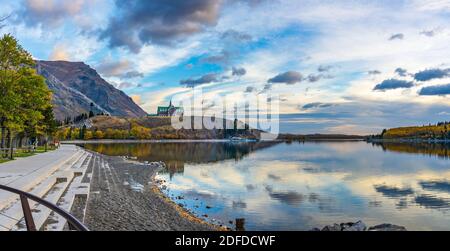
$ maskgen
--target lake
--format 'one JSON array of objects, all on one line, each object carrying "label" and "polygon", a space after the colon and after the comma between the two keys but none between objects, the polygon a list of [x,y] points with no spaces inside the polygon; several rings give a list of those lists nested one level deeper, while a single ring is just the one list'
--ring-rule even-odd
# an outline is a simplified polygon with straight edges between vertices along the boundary
[{"label": "lake", "polygon": [[109,155],[137,157],[141,161],[165,161],[167,168],[159,173],[157,179],[166,180],[163,191],[177,203],[181,204],[199,217],[211,222],[232,227],[234,219],[245,219],[245,230],[308,230],[330,224],[362,220],[368,225],[390,223],[404,226],[409,230],[450,230],[450,146],[441,144],[409,144],[395,143],[371,144],[364,142],[323,142],[289,143],[273,142],[239,143],[217,142],[124,144],[88,144],[85,148]]}]

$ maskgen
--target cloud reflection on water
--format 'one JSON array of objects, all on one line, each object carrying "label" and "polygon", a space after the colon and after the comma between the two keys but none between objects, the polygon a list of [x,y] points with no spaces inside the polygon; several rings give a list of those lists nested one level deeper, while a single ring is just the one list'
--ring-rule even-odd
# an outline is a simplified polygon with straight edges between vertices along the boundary
[{"label": "cloud reflection on water", "polygon": [[[443,150],[437,146],[433,146],[427,151],[422,144],[415,153],[412,146],[395,146],[394,150],[390,151],[391,146],[382,148],[362,142],[326,142],[328,143],[280,144],[260,148],[254,145],[247,147],[242,145],[234,149],[232,145],[221,146],[216,144],[212,147],[206,144],[194,147],[202,152],[189,161],[189,156],[181,152],[184,148],[188,149],[190,145],[181,146],[177,145],[175,149],[180,152],[180,156],[173,155],[176,160],[183,161],[183,169],[174,173],[162,172],[159,176],[171,181],[167,184],[173,193],[185,194],[187,200],[192,199],[192,210],[200,215],[206,213],[215,218],[224,217],[226,221],[236,218],[246,218],[248,229],[263,230],[279,229],[284,230],[298,229],[303,230],[336,222],[352,221],[361,219],[370,224],[378,224],[386,222],[403,225],[412,230],[449,229],[450,217],[443,213],[449,209],[449,187],[450,173],[448,160],[440,157]],[[206,203],[215,205],[215,210],[206,210],[200,207],[195,208],[196,203],[195,198],[202,198]],[[158,159],[158,151],[151,151],[153,155],[140,157],[140,159]],[[202,196],[192,191],[206,191],[212,196]],[[234,158],[233,152],[243,157],[238,160]],[[155,149],[163,149],[163,146],[151,146]],[[225,158],[213,157],[216,153]],[[429,154],[436,150],[436,156]],[[247,154],[242,155],[239,151],[243,151]],[[428,156],[421,153],[426,151]]]}]

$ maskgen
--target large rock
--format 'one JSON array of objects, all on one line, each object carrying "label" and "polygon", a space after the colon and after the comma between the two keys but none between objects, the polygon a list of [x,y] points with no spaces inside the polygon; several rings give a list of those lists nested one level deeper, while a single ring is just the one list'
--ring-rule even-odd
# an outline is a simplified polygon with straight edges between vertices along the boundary
[{"label": "large rock", "polygon": [[342,231],[365,231],[367,228],[365,224],[361,221],[359,221],[355,223],[347,223],[341,224]]},{"label": "large rock", "polygon": [[407,229],[405,227],[391,224],[379,224],[381,225],[374,226],[369,228],[369,231],[407,231]]},{"label": "large rock", "polygon": [[334,224],[332,225],[328,225],[323,228],[322,231],[342,231],[342,229],[340,225],[338,224]]},{"label": "large rock", "polygon": [[368,228],[367,227],[365,223],[361,221],[354,222],[356,223],[351,222],[338,224],[328,225],[326,226],[321,230],[317,228],[311,229],[311,231],[368,231],[408,231],[405,227],[386,223],[375,226]]}]

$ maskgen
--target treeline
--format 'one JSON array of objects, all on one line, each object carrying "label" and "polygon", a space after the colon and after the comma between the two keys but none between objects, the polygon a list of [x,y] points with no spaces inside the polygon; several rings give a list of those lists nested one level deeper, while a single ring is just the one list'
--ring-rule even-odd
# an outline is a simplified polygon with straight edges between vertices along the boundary
[{"label": "treeline", "polygon": [[374,136],[374,138],[389,139],[394,139],[398,138],[407,139],[419,139],[424,140],[422,139],[431,140],[450,140],[450,122],[439,122],[435,124],[430,124],[421,126],[403,127],[398,128],[386,129],[379,135]]},{"label": "treeline", "polygon": [[290,141],[318,141],[325,140],[323,141],[330,140],[342,141],[349,140],[362,140],[366,138],[366,136],[353,135],[333,134],[312,134],[308,135],[288,134],[279,134],[278,138],[279,140]]},{"label": "treeline", "polygon": [[36,73],[35,66],[35,62],[32,57],[18,42],[13,36],[6,34],[0,40],[0,132],[1,140],[0,144],[1,152],[1,157],[6,157],[13,158],[13,148],[36,142],[38,138],[42,138],[45,144],[56,130],[57,124],[54,118],[51,100],[52,95],[45,82],[44,78]]},{"label": "treeline", "polygon": [[[84,125],[82,128],[72,127],[70,126],[62,127],[56,132],[55,137],[61,141],[70,140],[82,140],[117,139],[121,140],[125,139],[138,140],[148,140],[171,139],[221,139],[236,136],[240,136],[250,138],[255,138],[253,131],[248,129],[212,130],[203,129],[199,130],[184,129],[176,130],[170,125],[159,126],[150,128],[139,124],[135,122],[132,122],[127,129],[121,128],[104,128],[100,129],[96,127],[89,129]],[[114,120],[114,116],[109,118]]]},{"label": "treeline", "polygon": [[[102,130],[98,129],[88,129],[84,126],[81,128],[66,127],[58,130],[55,136],[58,139],[63,141],[66,140],[99,140],[103,139],[120,140],[131,139],[140,140],[163,139],[185,139],[192,138],[196,135],[199,136],[197,131],[197,134],[183,130],[175,130],[169,126],[154,128],[150,129],[139,125],[133,125],[129,130],[121,129],[114,129],[110,128]],[[205,135],[205,138],[209,138],[209,135]]]},{"label": "treeline", "polygon": [[85,121],[90,118],[92,118],[96,116],[110,116],[102,112],[98,113],[94,113],[93,108],[94,104],[92,102],[90,106],[91,107],[89,113],[83,113],[79,115],[74,117],[70,116],[66,117],[63,121],[57,121],[57,124],[60,126],[67,125],[71,125],[80,123]]},{"label": "treeline", "polygon": [[447,159],[450,158],[450,145],[445,143],[439,144],[420,143],[406,143],[408,144],[397,142],[377,142],[372,144],[381,147],[386,151],[391,151],[395,152],[421,154],[431,156],[436,156]]},{"label": "treeline", "polygon": [[89,130],[84,127],[80,129],[80,128],[65,127],[58,130],[55,137],[60,140],[80,140],[103,139],[127,139],[131,136],[131,132],[127,130],[112,129],[108,129],[105,131],[99,130],[97,129],[93,130]]}]

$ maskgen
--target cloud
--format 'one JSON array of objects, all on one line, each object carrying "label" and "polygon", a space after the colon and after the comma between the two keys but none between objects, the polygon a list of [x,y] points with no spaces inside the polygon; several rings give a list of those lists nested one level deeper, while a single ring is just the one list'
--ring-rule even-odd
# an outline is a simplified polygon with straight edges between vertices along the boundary
[{"label": "cloud", "polygon": [[133,65],[130,61],[126,60],[113,61],[105,60],[105,61],[96,67],[96,68],[101,75],[105,77],[117,77],[121,79],[125,79],[142,78],[144,77],[144,74],[138,71],[134,70],[132,70]]},{"label": "cloud", "polygon": [[272,174],[268,174],[268,178],[275,181],[279,181],[283,179],[279,176]]},{"label": "cloud", "polygon": [[380,91],[392,89],[405,88],[410,88],[414,86],[414,83],[409,81],[393,79],[387,79],[389,80],[384,80],[383,82],[375,86],[374,90],[380,90]]},{"label": "cloud", "polygon": [[249,184],[245,186],[248,191],[252,191],[256,189],[257,187],[255,185]]},{"label": "cloud", "polygon": [[220,42],[219,43],[223,47],[220,52],[209,53],[208,57],[202,58],[203,63],[204,62],[213,64],[226,65],[233,61],[239,59],[240,55],[241,57],[240,50],[243,43],[253,40],[251,36],[245,33],[236,31],[231,29],[226,31],[227,32],[222,33]]},{"label": "cloud", "polygon": [[395,71],[396,75],[397,73],[398,75],[403,77],[408,76],[408,71],[405,69],[401,68],[397,68]]},{"label": "cloud", "polygon": [[239,67],[233,67],[232,70],[232,75],[235,76],[240,76],[238,77],[246,75],[247,72],[245,68]]},{"label": "cloud", "polygon": [[321,75],[316,75],[310,74],[307,78],[309,82],[315,82],[319,81],[322,77]]},{"label": "cloud", "polygon": [[303,79],[303,77],[301,73],[294,71],[289,71],[284,73],[283,73],[276,76],[275,77],[268,80],[268,83],[278,83],[293,84],[301,82]]},{"label": "cloud", "polygon": [[130,95],[130,96],[135,103],[139,105],[143,104],[142,100],[140,95]]},{"label": "cloud", "polygon": [[272,84],[265,84],[263,90],[259,93],[263,93],[267,91],[272,90]]},{"label": "cloud", "polygon": [[124,81],[126,82],[114,83],[112,84],[118,89],[122,89],[120,90],[125,89],[132,88],[137,86],[137,84],[133,84],[135,83]]},{"label": "cloud", "polygon": [[305,199],[304,195],[294,191],[275,191],[270,187],[266,187],[266,190],[271,198],[279,201],[286,204],[291,205],[295,205],[299,204]]},{"label": "cloud", "polygon": [[450,181],[444,180],[434,180],[430,181],[423,181],[419,182],[419,183],[423,189],[427,190],[436,191],[440,191],[448,193],[450,193]]},{"label": "cloud", "polygon": [[321,65],[318,67],[318,71],[321,72],[326,72],[330,71],[333,67],[334,66],[326,65]]},{"label": "cloud", "polygon": [[56,61],[69,61],[71,57],[65,46],[61,45],[56,45],[53,49],[49,57],[49,60]]},{"label": "cloud", "polygon": [[419,91],[419,95],[424,96],[443,95],[449,95],[450,93],[450,84],[445,84],[447,85],[440,85],[424,87]]},{"label": "cloud", "polygon": [[434,30],[425,30],[421,32],[420,33],[420,34],[428,37],[434,37],[436,35],[436,31]]},{"label": "cloud", "polygon": [[245,93],[251,93],[255,91],[256,89],[254,88],[256,87],[248,86],[245,91]]},{"label": "cloud", "polygon": [[404,34],[400,33],[396,34],[393,34],[389,39],[390,41],[395,40],[403,40],[404,38]]},{"label": "cloud", "polygon": [[205,58],[202,59],[203,62],[214,64],[225,64],[229,63],[230,59],[231,59],[232,53],[224,50],[225,51],[223,51],[216,55],[209,56]]},{"label": "cloud", "polygon": [[372,75],[377,75],[381,74],[381,71],[377,70],[372,70],[367,72],[369,73],[367,74]]},{"label": "cloud", "polygon": [[315,102],[313,103],[306,104],[301,108],[304,110],[314,109],[319,108],[325,108],[334,106],[334,104],[328,103]]},{"label": "cloud", "polygon": [[382,194],[386,197],[391,198],[405,197],[406,196],[413,195],[414,193],[414,191],[410,188],[401,188],[393,186],[381,185],[375,185],[374,187],[376,191]]},{"label": "cloud", "polygon": [[443,198],[435,197],[437,196],[427,194],[423,194],[416,197],[414,201],[418,204],[425,207],[425,208],[438,209],[449,209],[450,207],[450,203],[447,199]]},{"label": "cloud", "polygon": [[175,42],[203,31],[208,27],[216,25],[219,16],[219,12],[222,2],[221,0],[189,0],[191,1],[179,0],[170,1],[164,0],[151,0],[153,1],[141,0],[129,1],[115,0],[118,13],[112,16],[106,29],[101,32],[100,38],[108,41],[111,47],[124,47],[137,54],[145,44],[171,45]]},{"label": "cloud", "polygon": [[120,75],[121,79],[126,79],[139,78],[143,78],[144,76],[144,74],[140,72],[136,71],[131,71],[127,72],[121,76]]},{"label": "cloud", "polygon": [[247,208],[247,203],[240,201],[233,201],[232,204],[233,209],[243,209]]},{"label": "cloud", "polygon": [[229,2],[238,2],[246,4],[250,6],[251,7],[255,7],[259,5],[264,4],[264,3],[272,1],[273,0],[229,0]]},{"label": "cloud", "polygon": [[306,78],[309,82],[313,83],[317,82],[324,78],[329,79],[334,78],[332,77],[334,76],[321,74],[317,75],[311,74]]},{"label": "cloud", "polygon": [[448,69],[441,69],[435,68],[437,69],[429,69],[419,72],[414,75],[415,80],[420,81],[428,81],[434,79],[439,79],[443,78],[448,77],[450,76],[450,68]]},{"label": "cloud", "polygon": [[96,68],[103,76],[110,77],[114,76],[115,77],[121,76],[127,72],[131,67],[132,66],[130,61],[126,60],[120,60],[118,61],[105,61],[101,64],[96,67]]},{"label": "cloud", "polygon": [[233,29],[230,29],[221,34],[222,39],[228,40],[234,42],[247,42],[252,40],[252,36],[246,33],[237,31]]},{"label": "cloud", "polygon": [[74,0],[70,1],[60,0],[25,0],[20,9],[15,13],[16,15],[17,21],[22,21],[28,26],[32,27],[37,26],[40,24],[47,26],[54,27],[62,24],[67,17],[72,17],[78,14],[83,11],[86,0]]},{"label": "cloud", "polygon": [[218,82],[218,75],[214,73],[210,73],[210,74],[205,75],[197,79],[192,79],[192,78],[184,80],[181,80],[180,83],[181,85],[185,85],[187,87],[193,87],[204,84],[212,83],[214,82]]}]

